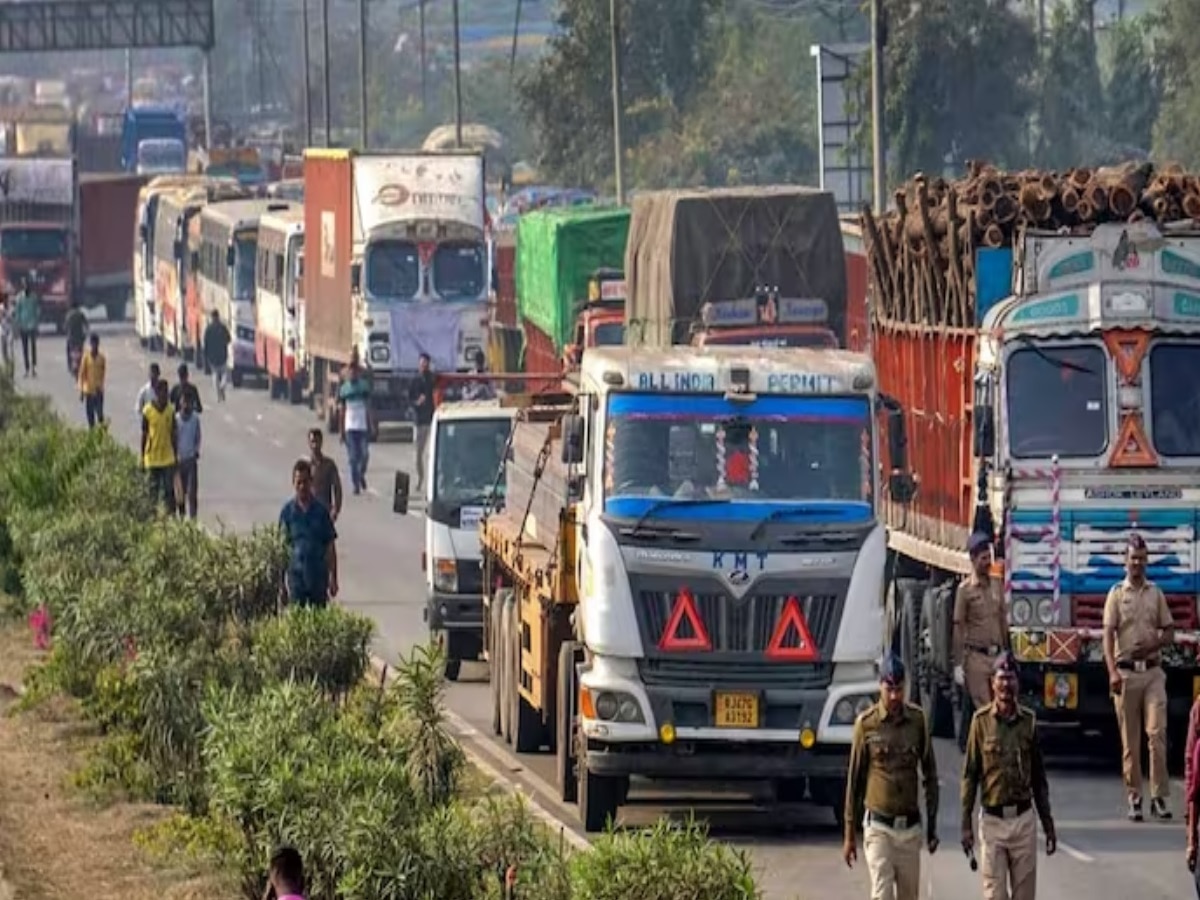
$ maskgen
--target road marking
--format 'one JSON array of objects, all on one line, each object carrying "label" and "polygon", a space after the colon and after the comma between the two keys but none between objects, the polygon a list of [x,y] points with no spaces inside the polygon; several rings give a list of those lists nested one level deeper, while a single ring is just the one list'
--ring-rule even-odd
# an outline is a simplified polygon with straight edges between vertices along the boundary
[{"label": "road marking", "polygon": [[1079,862],[1090,864],[1095,862],[1095,858],[1083,852],[1060,840],[1057,844],[1057,848]]},{"label": "road marking", "polygon": [[259,431],[256,427],[251,425],[246,425],[246,431],[252,435],[257,436],[259,435]]},{"label": "road marking", "polygon": [[378,498],[383,497],[377,489],[370,487],[366,487],[366,493],[370,495]]},{"label": "road marking", "polygon": [[278,438],[273,438],[271,442],[275,446],[279,448],[283,448],[284,444],[282,440]]}]

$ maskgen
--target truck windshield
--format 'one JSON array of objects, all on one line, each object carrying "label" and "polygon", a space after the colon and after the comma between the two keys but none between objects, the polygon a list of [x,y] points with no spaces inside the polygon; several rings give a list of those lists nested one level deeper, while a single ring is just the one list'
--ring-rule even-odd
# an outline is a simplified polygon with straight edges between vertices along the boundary
[{"label": "truck windshield", "polygon": [[162,173],[183,172],[186,168],[186,153],[184,145],[181,141],[169,139],[152,139],[142,141],[137,148],[137,165],[139,173]]},{"label": "truck windshield", "polygon": [[500,478],[497,486],[497,476],[511,430],[511,419],[504,418],[444,421],[439,424],[435,439],[436,451],[434,465],[434,499],[453,504],[484,504],[489,498],[494,486],[502,498],[504,490],[504,479]]},{"label": "truck windshield", "polygon": [[611,346],[623,346],[625,337],[625,325],[621,322],[611,322],[596,325],[593,331],[594,346],[598,347]]},{"label": "truck windshield", "polygon": [[409,300],[417,295],[420,284],[420,270],[419,257],[416,245],[406,241],[383,240],[371,243],[366,251],[366,289],[373,299]]},{"label": "truck windshield", "polygon": [[1150,403],[1152,436],[1156,451],[1164,457],[1200,457],[1200,345],[1179,343],[1157,343],[1149,353],[1150,375]]},{"label": "truck windshield", "polygon": [[9,228],[0,232],[0,255],[12,259],[52,260],[64,257],[67,253],[67,240],[65,231],[45,228],[33,229]]},{"label": "truck windshield", "polygon": [[256,234],[243,234],[235,237],[235,268],[232,289],[233,299],[253,302],[254,296],[257,241]]},{"label": "truck windshield", "polygon": [[680,507],[663,515],[711,518],[758,519],[780,505],[818,503],[833,521],[866,521],[872,510],[872,424],[869,399],[862,397],[822,397],[762,396],[752,402],[732,402],[720,396],[628,393],[609,396],[605,475],[606,512],[616,515],[639,515],[661,498],[728,498],[734,502],[724,505]]},{"label": "truck windshield", "polygon": [[1023,347],[1009,356],[1007,379],[1008,428],[1012,455],[1017,458],[1094,457],[1102,453],[1108,443],[1106,394],[1107,372],[1105,351],[1096,345]]},{"label": "truck windshield", "polygon": [[433,287],[440,296],[449,300],[478,300],[485,287],[485,254],[481,244],[473,242],[454,241],[441,244],[433,256]]}]

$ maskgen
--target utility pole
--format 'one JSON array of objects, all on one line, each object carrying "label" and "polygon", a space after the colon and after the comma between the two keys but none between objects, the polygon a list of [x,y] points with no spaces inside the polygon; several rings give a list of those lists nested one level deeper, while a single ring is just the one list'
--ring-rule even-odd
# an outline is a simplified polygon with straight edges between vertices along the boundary
[{"label": "utility pole", "polygon": [[253,44],[258,86],[258,96],[259,114],[265,116],[267,103],[267,97],[265,63],[266,50],[264,42],[263,0],[256,0],[253,7]]},{"label": "utility pole", "polygon": [[130,108],[133,104],[133,72],[132,49],[125,49],[125,70],[126,92],[126,105]]},{"label": "utility pole", "polygon": [[304,96],[303,105],[305,128],[305,147],[313,147],[313,129],[311,95],[310,31],[309,14],[309,0],[301,0],[303,40],[303,66],[304,70],[303,85]]},{"label": "utility pole", "polygon": [[427,111],[427,70],[426,47],[426,27],[425,10],[426,0],[419,0],[419,51],[421,74],[421,103],[422,115]]},{"label": "utility pole", "polygon": [[1037,4],[1038,38],[1039,45],[1044,41],[1046,29],[1046,0],[1038,0]]},{"label": "utility pole", "polygon": [[622,111],[621,88],[622,74],[620,46],[620,25],[618,11],[618,0],[610,0],[610,30],[614,155],[614,170],[616,186],[617,203],[623,205],[625,201],[623,174]]},{"label": "utility pole", "polygon": [[203,50],[202,55],[202,80],[205,147],[211,149],[213,145],[211,113],[211,81],[210,50]]},{"label": "utility pole", "polygon": [[883,66],[886,31],[884,19],[883,0],[871,0],[871,82],[873,161],[873,198],[876,215],[886,211],[886,132],[884,95],[885,87]]},{"label": "utility pole", "polygon": [[331,121],[331,92],[329,22],[329,0],[321,0],[323,53],[324,129],[324,146],[329,148],[332,144]]},{"label": "utility pole", "polygon": [[452,6],[453,14],[454,66],[455,114],[455,136],[457,148],[462,148],[463,144],[462,128],[463,122],[461,79],[460,31],[459,22],[459,0],[453,0]]},{"label": "utility pole", "polygon": [[362,149],[367,149],[369,144],[368,119],[367,70],[367,0],[358,0],[359,24],[359,43],[360,65],[359,77],[360,121],[360,136]]}]

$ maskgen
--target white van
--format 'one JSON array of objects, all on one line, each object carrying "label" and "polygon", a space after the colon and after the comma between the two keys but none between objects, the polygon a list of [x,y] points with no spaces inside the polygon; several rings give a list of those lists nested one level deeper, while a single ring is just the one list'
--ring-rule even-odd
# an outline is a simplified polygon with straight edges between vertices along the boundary
[{"label": "white van", "polygon": [[[503,467],[516,410],[493,399],[444,403],[435,411],[427,447],[425,499],[425,544],[421,559],[428,595],[425,617],[433,637],[442,645],[446,655],[446,677],[456,681],[463,660],[477,660],[482,652],[483,625],[482,580],[479,523],[486,510],[503,505],[505,485]],[[408,475],[399,474],[394,508],[399,513],[408,511]]]}]

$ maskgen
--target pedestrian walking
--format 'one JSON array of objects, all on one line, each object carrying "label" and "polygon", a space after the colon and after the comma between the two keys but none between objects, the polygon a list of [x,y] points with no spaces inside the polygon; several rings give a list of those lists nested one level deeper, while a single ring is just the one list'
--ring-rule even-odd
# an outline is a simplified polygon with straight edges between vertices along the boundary
[{"label": "pedestrian walking", "polygon": [[963,719],[959,734],[960,750],[965,749],[967,733],[973,712],[992,701],[991,684],[994,662],[1002,651],[1009,648],[1009,635],[1007,614],[1001,582],[990,575],[992,560],[992,541],[989,535],[976,533],[969,539],[967,548],[973,571],[958,587],[953,612],[954,681],[962,690]]},{"label": "pedestrian walking", "polygon": [[977,794],[980,800],[979,834],[982,858],[980,863],[984,900],[1034,900],[1036,889],[1037,845],[1037,819],[1042,822],[1047,856],[1054,855],[1057,846],[1055,826],[1051,812],[1048,784],[1033,711],[1017,704],[1018,672],[1015,657],[1007,650],[998,655],[993,665],[992,690],[995,699],[977,710],[971,722],[962,772],[962,845],[966,853],[974,853],[975,841],[973,818]]},{"label": "pedestrian walking", "polygon": [[175,412],[169,401],[168,385],[165,379],[159,379],[155,387],[155,398],[143,409],[141,449],[143,466],[147,473],[151,490],[155,500],[170,514],[177,510],[175,475],[177,455],[177,435],[175,425]]},{"label": "pedestrian walking", "polygon": [[232,341],[232,337],[226,325],[221,321],[219,312],[213,309],[211,319],[204,332],[203,341],[205,362],[212,374],[218,402],[225,402],[225,387],[228,374],[229,348]]},{"label": "pedestrian walking", "polygon": [[15,363],[13,340],[14,325],[13,320],[13,314],[7,298],[0,297],[0,369],[10,376],[14,373]]},{"label": "pedestrian walking", "polygon": [[203,414],[203,407],[198,388],[190,379],[189,369],[186,363],[182,363],[177,367],[178,382],[170,391],[170,401],[177,411],[181,411],[184,396],[190,397],[193,411],[197,414]]},{"label": "pedestrian walking", "polygon": [[342,507],[343,493],[339,470],[334,460],[323,453],[323,434],[320,428],[314,428],[309,431],[308,439],[313,477],[313,492],[318,501],[325,505],[333,522],[337,522]]},{"label": "pedestrian walking", "polygon": [[1196,727],[1200,717],[1200,696],[1193,701],[1191,709],[1185,766],[1185,785],[1187,836],[1186,865],[1193,876],[1198,898],[1200,898],[1200,873],[1197,866],[1197,840],[1200,829],[1200,741],[1196,741]]},{"label": "pedestrian walking", "polygon": [[[904,702],[905,669],[899,657],[889,652],[880,665],[880,701],[858,716],[854,726],[844,807],[845,823],[843,859],[850,868],[857,859],[856,837],[858,828],[862,826],[864,851],[871,882],[871,900],[918,900],[920,875],[920,851],[923,841],[932,855],[938,849],[937,822],[939,791],[933,747],[923,711],[918,706]],[[923,831],[920,809],[920,785],[923,781],[927,819]]]},{"label": "pedestrian walking", "polygon": [[21,340],[25,377],[37,377],[37,341],[40,324],[40,299],[29,279],[25,278],[22,283],[22,288],[16,298],[14,313],[15,321]]},{"label": "pedestrian walking", "polygon": [[154,400],[156,393],[156,386],[161,377],[161,371],[158,363],[154,362],[149,365],[148,380],[144,386],[140,389],[135,400],[135,415],[138,422],[142,419],[145,407]]},{"label": "pedestrian walking", "polygon": [[1132,821],[1143,821],[1141,734],[1144,728],[1149,747],[1151,816],[1164,820],[1170,819],[1167,761],[1167,708],[1166,677],[1161,665],[1161,650],[1173,643],[1175,625],[1162,590],[1145,576],[1149,551],[1141,535],[1133,532],[1128,539],[1126,550],[1126,578],[1108,591],[1103,614],[1103,643],[1110,687],[1122,740],[1123,756],[1123,779],[1127,794],[1128,818]]},{"label": "pedestrian walking", "polygon": [[298,851],[288,845],[276,850],[272,855],[269,866],[268,885],[264,900],[304,900],[305,880],[302,859]]},{"label": "pedestrian walking", "polygon": [[181,518],[185,515],[193,519],[197,518],[198,506],[198,465],[200,457],[202,437],[201,418],[195,407],[195,403],[192,393],[183,392],[182,397],[182,405],[175,420],[178,460],[178,513]]},{"label": "pedestrian walking", "polygon": [[431,368],[431,360],[428,354],[422,353],[419,358],[417,375],[410,384],[409,395],[413,407],[416,436],[415,446],[417,481],[417,493],[421,493],[425,484],[427,465],[426,458],[430,429],[436,403],[435,395],[436,387],[436,380]]},{"label": "pedestrian walking", "polygon": [[347,376],[339,388],[339,401],[341,408],[341,440],[346,445],[353,492],[356,496],[367,488],[366,476],[369,460],[369,436],[373,425],[370,404],[371,388],[357,359],[352,359],[348,367]]},{"label": "pedestrian walking", "polygon": [[81,400],[84,404],[86,417],[89,429],[104,422],[104,403],[107,361],[105,356],[100,350],[100,336],[94,333],[90,336],[88,350],[81,359],[78,377],[78,384]]},{"label": "pedestrian walking", "polygon": [[66,333],[66,359],[68,371],[73,375],[77,375],[73,362],[73,356],[75,352],[83,353],[89,330],[89,324],[85,313],[77,306],[73,306],[68,313],[64,321],[64,326]]},{"label": "pedestrian walking", "polygon": [[290,557],[285,579],[289,602],[302,606],[324,607],[338,592],[338,572],[336,548],[337,533],[328,509],[314,497],[312,466],[308,460],[300,459],[293,466],[294,496],[281,509],[279,524],[290,552]]}]

